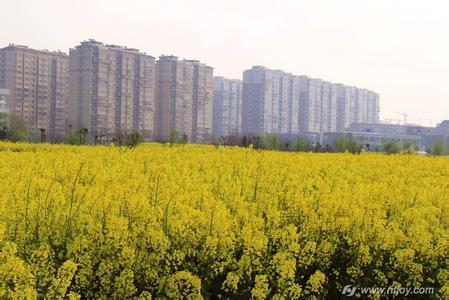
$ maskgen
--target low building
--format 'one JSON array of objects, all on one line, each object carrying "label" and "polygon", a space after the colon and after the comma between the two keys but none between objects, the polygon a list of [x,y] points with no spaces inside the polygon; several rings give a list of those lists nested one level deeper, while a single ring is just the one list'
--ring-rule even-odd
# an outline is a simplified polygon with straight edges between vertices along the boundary
[{"label": "low building", "polygon": [[354,122],[347,127],[342,131],[347,132],[356,132],[377,133],[393,135],[407,135],[407,127],[402,125],[385,123],[362,123]]},{"label": "low building", "polygon": [[331,145],[335,139],[337,139],[341,134],[345,134],[352,140],[358,143],[365,149],[373,151],[381,151],[383,143],[389,140],[395,140],[398,144],[402,145],[405,141],[413,141],[417,146],[419,150],[423,150],[423,137],[418,135],[394,134],[371,132],[364,132],[346,131],[348,132],[341,133],[329,132],[324,134],[323,139],[323,145]]},{"label": "low building", "polygon": [[347,136],[360,144],[365,148],[369,148],[371,150],[381,150],[383,141],[394,139],[400,144],[402,144],[406,141],[411,141],[415,142],[419,150],[430,152],[435,142],[440,141],[447,143],[449,143],[449,121],[444,121],[436,127],[427,127],[416,125],[403,125],[383,123],[353,123],[341,133],[328,132],[323,135],[323,144],[330,144],[342,133],[349,135]]}]

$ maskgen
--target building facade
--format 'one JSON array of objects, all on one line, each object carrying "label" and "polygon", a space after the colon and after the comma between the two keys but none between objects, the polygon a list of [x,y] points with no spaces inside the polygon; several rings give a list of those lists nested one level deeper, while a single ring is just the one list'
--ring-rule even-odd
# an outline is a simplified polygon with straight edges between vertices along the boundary
[{"label": "building facade", "polygon": [[199,62],[200,61],[187,61],[193,63],[194,67],[193,88],[193,94],[192,107],[193,111],[192,136],[192,142],[197,143],[212,143],[213,117],[213,68]]},{"label": "building facade", "polygon": [[306,76],[297,76],[277,70],[271,70],[261,66],[257,66],[243,72],[242,126],[242,133],[262,135],[270,133],[278,133],[282,135],[292,136],[297,134],[333,132],[342,131],[353,122],[370,122],[375,123],[379,121],[379,95],[370,91],[340,84],[334,84],[318,79],[310,78]]},{"label": "building facade", "polygon": [[9,110],[8,105],[9,99],[9,90],[5,89],[0,89],[0,129],[5,126],[7,126],[8,116]]},{"label": "building facade", "polygon": [[56,141],[64,138],[67,118],[68,86],[68,68],[69,64],[67,55],[61,52],[52,52],[44,50],[43,51],[31,49],[25,46],[10,44],[9,46],[0,50],[0,88],[5,88],[10,90],[9,111],[21,117],[32,135],[40,134],[40,132],[44,132],[50,141]]},{"label": "building facade", "polygon": [[[401,144],[407,141],[411,141],[415,142],[419,149],[430,153],[434,143],[439,141],[449,143],[449,121],[444,121],[435,127],[428,127],[410,124],[404,125],[385,123],[353,123],[346,128],[345,132],[352,138],[363,145],[370,144],[372,149],[380,149],[383,141],[392,139]],[[334,138],[337,136],[327,135],[330,137]]]},{"label": "building facade", "polygon": [[70,85],[69,122],[71,127],[76,130],[87,129],[90,140],[99,138],[109,140],[118,139],[133,131],[139,132],[145,140],[151,140],[154,136],[155,90],[155,59],[151,56],[134,49],[121,46],[104,44],[93,40],[89,40],[70,50]]},{"label": "building facade", "polygon": [[156,64],[156,106],[157,114],[155,118],[156,141],[164,141],[168,140],[172,131],[176,131],[186,137],[189,143],[208,143],[212,142],[213,95],[213,68],[194,60],[180,60],[174,56],[161,56]]},{"label": "building facade", "polygon": [[242,80],[233,79],[229,79],[219,76],[214,78],[213,122],[213,135],[215,138],[222,136],[239,135],[241,131],[242,111]]},{"label": "building facade", "polygon": [[261,135],[275,133],[296,134],[299,129],[298,125],[299,117],[299,104],[300,94],[299,92],[300,80],[291,74],[278,70],[271,70],[261,66],[256,66],[251,69],[244,71],[243,76],[242,95],[242,133],[246,135]]},{"label": "building facade", "polygon": [[263,134],[271,130],[271,111],[272,99],[270,99],[268,94],[270,91],[267,73],[267,69],[261,66],[257,66],[243,72],[242,101],[242,134]]}]

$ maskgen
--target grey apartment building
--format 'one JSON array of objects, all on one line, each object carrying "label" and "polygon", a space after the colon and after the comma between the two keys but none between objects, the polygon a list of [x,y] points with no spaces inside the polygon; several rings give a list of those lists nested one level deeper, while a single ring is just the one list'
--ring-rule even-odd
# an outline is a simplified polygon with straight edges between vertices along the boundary
[{"label": "grey apartment building", "polygon": [[61,52],[52,52],[45,50],[39,50],[31,49],[25,46],[11,44],[0,50],[0,88],[8,89],[10,92],[10,99],[8,106],[9,111],[22,118],[31,133],[37,135],[43,130],[50,141],[61,140],[65,134],[67,115],[68,89],[68,69],[69,65],[68,56]]},{"label": "grey apartment building", "polygon": [[213,120],[213,137],[236,135],[240,134],[241,130],[242,114],[242,81],[237,79],[228,79],[222,76],[214,77]]},{"label": "grey apartment building", "polygon": [[136,49],[121,46],[104,44],[93,40],[87,40],[70,50],[70,99],[68,107],[70,125],[74,130],[87,129],[89,140],[100,137],[110,141],[133,131],[137,131],[142,134],[145,140],[151,140],[154,136],[155,90],[155,58]]},{"label": "grey apartment building", "polygon": [[244,71],[243,75],[242,100],[242,134],[255,134],[260,135],[274,133],[284,133],[293,134],[298,133],[299,111],[299,87],[300,83],[299,78],[279,70],[271,70],[261,66],[256,66],[251,69]]},{"label": "grey apartment building", "polygon": [[172,131],[176,131],[181,134],[186,136],[188,141],[192,143],[212,143],[213,102],[213,68],[194,60],[179,59],[175,56],[167,55],[162,55],[156,63],[156,109],[155,124],[156,140],[161,141],[167,141]]},{"label": "grey apartment building", "polygon": [[335,84],[319,79],[310,78],[306,76],[297,76],[277,70],[271,70],[261,66],[257,66],[243,72],[242,133],[247,134],[258,134],[279,133],[285,135],[293,135],[301,133],[312,133],[321,134],[325,132],[334,132],[341,131],[354,122],[365,122],[376,123],[379,119],[379,95],[370,91],[340,84]]},{"label": "grey apartment building", "polygon": [[302,84],[300,90],[301,95],[300,104],[300,132],[305,133],[312,133],[333,132],[337,131],[338,113],[338,86],[326,81],[318,79],[309,78],[305,76],[301,76],[301,80]]}]

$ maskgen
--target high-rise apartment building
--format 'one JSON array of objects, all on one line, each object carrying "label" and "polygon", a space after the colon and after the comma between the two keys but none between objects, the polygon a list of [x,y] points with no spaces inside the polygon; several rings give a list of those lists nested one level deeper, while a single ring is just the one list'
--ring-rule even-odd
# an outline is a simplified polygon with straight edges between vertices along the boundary
[{"label": "high-rise apartment building", "polygon": [[271,70],[261,66],[257,66],[243,72],[243,85],[242,130],[244,134],[252,134],[261,135],[271,133],[277,133],[289,135],[294,135],[300,133],[320,133],[341,131],[354,122],[378,122],[379,116],[379,95],[370,91],[328,82],[303,76],[297,76],[277,70]]},{"label": "high-rise apartment building", "polygon": [[214,78],[214,82],[213,123],[213,137],[237,135],[241,132],[242,110],[242,80],[233,79],[229,79],[219,76]]},{"label": "high-rise apartment building", "polygon": [[342,131],[347,128],[353,123],[379,123],[379,95],[376,93],[368,90],[345,86],[341,84],[335,85],[337,89],[337,131]]},{"label": "high-rise apartment building", "polygon": [[243,76],[242,124],[242,133],[261,135],[273,133],[298,133],[298,123],[299,95],[298,90],[292,89],[299,86],[299,80],[292,75],[279,70],[271,70],[261,66],[256,66],[251,69],[244,71]]},{"label": "high-rise apartment building", "polygon": [[336,131],[338,117],[337,116],[338,111],[337,108],[338,101],[337,100],[338,89],[331,83],[318,79],[314,79],[303,76],[300,77],[303,82],[300,88],[302,96],[300,103],[300,132],[306,133],[307,132],[315,133],[330,132]]},{"label": "high-rise apartment building", "polygon": [[5,89],[0,89],[0,127],[7,126],[7,119],[9,111],[8,106],[8,104],[9,90]]},{"label": "high-rise apartment building", "polygon": [[66,108],[68,99],[68,68],[69,64],[67,55],[61,52],[42,51],[31,49],[25,46],[10,44],[9,46],[0,50],[0,88],[5,88],[10,90],[9,110],[23,119],[31,134],[39,134],[42,130],[51,141],[61,140],[65,134],[67,117],[67,112]]},{"label": "high-rise apartment building", "polygon": [[157,113],[155,120],[156,139],[160,141],[168,140],[172,131],[176,131],[181,134],[186,136],[188,141],[194,143],[212,143],[213,94],[213,68],[194,60],[180,60],[174,56],[161,56],[157,62],[156,67],[156,107]]},{"label": "high-rise apartment building", "polygon": [[193,89],[193,103],[192,107],[193,111],[192,118],[193,116],[192,133],[192,142],[197,143],[212,143],[213,115],[213,68],[201,63],[197,61],[192,60],[188,62],[192,62],[194,66]]},{"label": "high-rise apartment building", "polygon": [[380,103],[380,98],[379,94],[376,93],[371,91],[368,91],[367,104],[367,122],[372,123],[379,123]]},{"label": "high-rise apartment building", "polygon": [[322,116],[323,108],[323,81],[319,79],[313,79],[306,77],[302,77],[303,84],[301,85],[302,89],[302,96],[300,100],[300,132],[320,132],[322,127],[323,120]]},{"label": "high-rise apartment building", "polygon": [[88,129],[90,140],[100,136],[110,140],[125,135],[133,131],[137,131],[142,134],[145,140],[151,140],[154,135],[155,85],[155,59],[151,56],[134,49],[121,46],[103,44],[94,40],[88,40],[70,50],[70,86],[69,119],[70,125],[77,130]]},{"label": "high-rise apartment building", "polygon": [[257,66],[243,72],[243,83],[242,114],[242,134],[262,134],[271,132],[271,116],[272,112],[267,110],[271,108],[273,100],[269,98],[267,94],[269,91],[269,83],[266,75],[267,69],[261,66]]},{"label": "high-rise apartment building", "polygon": [[354,108],[355,96],[355,88],[343,85],[344,84],[333,84],[336,91],[337,97],[337,131],[341,132],[351,124],[354,122],[354,112],[355,106]]}]

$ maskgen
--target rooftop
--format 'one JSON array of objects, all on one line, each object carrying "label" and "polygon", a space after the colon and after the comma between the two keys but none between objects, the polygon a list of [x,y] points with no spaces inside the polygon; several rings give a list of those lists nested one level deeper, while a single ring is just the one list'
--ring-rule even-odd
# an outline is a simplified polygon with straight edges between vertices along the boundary
[{"label": "rooftop", "polygon": [[123,46],[112,44],[105,44],[101,42],[97,41],[93,39],[89,39],[89,40],[81,42],[79,46],[76,47],[85,46],[92,46],[103,47],[106,49],[117,50],[127,52],[144,55],[154,58],[153,56],[146,54],[148,53],[142,52],[136,48],[129,48],[125,46]]},{"label": "rooftop", "polygon": [[55,51],[51,51],[47,49],[40,50],[29,48],[28,46],[24,45],[17,45],[13,43],[10,43],[8,46],[1,49],[0,50],[7,50],[24,51],[32,53],[45,53],[57,55],[67,56],[67,54],[66,53],[59,50]]}]

